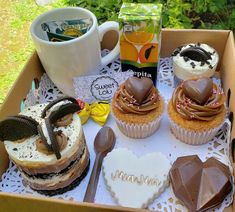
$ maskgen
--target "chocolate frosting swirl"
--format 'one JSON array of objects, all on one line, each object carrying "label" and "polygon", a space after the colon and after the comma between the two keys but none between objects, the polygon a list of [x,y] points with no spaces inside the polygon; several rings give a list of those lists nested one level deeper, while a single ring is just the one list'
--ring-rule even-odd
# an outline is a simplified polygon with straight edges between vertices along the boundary
[{"label": "chocolate frosting swirl", "polygon": [[137,114],[144,115],[153,110],[157,108],[159,104],[159,97],[157,89],[153,86],[151,88],[148,93],[144,99],[141,103],[138,103],[134,96],[129,93],[125,87],[125,83],[123,83],[120,87],[115,94],[114,99],[116,100],[115,103],[115,107],[119,110],[124,113],[132,113]]},{"label": "chocolate frosting swirl", "polygon": [[197,103],[188,97],[187,97],[183,91],[182,84],[176,88],[173,94],[172,98],[172,102],[173,106],[178,113],[179,113],[182,118],[189,120],[196,119],[196,120],[209,121],[213,120],[216,115],[222,112],[222,111],[224,107],[224,103],[225,99],[223,94],[220,88],[214,83],[213,84],[213,90],[212,94],[208,99],[205,104],[201,105]]}]

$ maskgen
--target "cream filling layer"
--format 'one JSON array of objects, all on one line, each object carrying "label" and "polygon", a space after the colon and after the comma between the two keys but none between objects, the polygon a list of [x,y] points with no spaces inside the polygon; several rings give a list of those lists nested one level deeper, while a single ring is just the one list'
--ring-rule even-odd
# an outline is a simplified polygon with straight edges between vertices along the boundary
[{"label": "cream filling layer", "polygon": [[61,175],[56,175],[48,179],[42,179],[32,178],[27,176],[23,173],[22,172],[22,176],[26,182],[26,184],[27,182],[31,188],[38,190],[53,190],[66,187],[67,186],[82,174],[86,167],[88,163],[89,159],[89,153],[86,147],[84,153],[78,162],[75,163],[77,164],[70,169],[69,169],[67,173],[59,174]]},{"label": "cream filling layer", "polygon": [[[48,164],[37,164],[37,167],[35,163],[33,164],[27,164],[27,166],[23,166],[19,164],[16,164],[18,167],[30,175],[42,174],[51,173],[57,173],[64,169],[73,161],[75,161],[79,154],[81,157],[86,145],[86,143],[84,135],[83,135],[81,139],[80,138],[76,147],[76,151],[71,155],[62,159],[57,161],[56,163]],[[29,165],[33,165],[34,166],[29,166]]]}]

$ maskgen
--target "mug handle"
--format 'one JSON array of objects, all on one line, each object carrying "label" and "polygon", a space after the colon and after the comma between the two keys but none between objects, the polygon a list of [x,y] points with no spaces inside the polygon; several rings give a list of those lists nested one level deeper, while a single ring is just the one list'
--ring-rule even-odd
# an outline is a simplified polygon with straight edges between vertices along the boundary
[{"label": "mug handle", "polygon": [[[107,21],[99,26],[98,29],[100,38],[100,42],[101,42],[105,33],[112,30],[117,31],[115,32],[119,33],[119,24],[117,22],[113,21]],[[120,51],[119,40],[118,41],[115,47],[105,56],[101,58],[101,65],[104,66],[110,63],[118,56]]]}]

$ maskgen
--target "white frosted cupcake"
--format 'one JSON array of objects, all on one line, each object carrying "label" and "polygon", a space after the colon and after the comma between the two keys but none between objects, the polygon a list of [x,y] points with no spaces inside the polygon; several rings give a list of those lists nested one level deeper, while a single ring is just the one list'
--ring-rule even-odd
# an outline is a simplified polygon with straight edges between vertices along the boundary
[{"label": "white frosted cupcake", "polygon": [[173,57],[173,70],[175,75],[179,81],[184,80],[201,77],[211,77],[214,75],[217,65],[219,61],[219,56],[215,49],[214,49],[206,44],[193,44],[192,43],[185,45],[181,46],[176,49],[175,50],[172,55]]},{"label": "white frosted cupcake", "polygon": [[112,103],[112,113],[116,121],[117,125],[123,134],[129,137],[136,138],[144,138],[149,136],[153,134],[159,127],[161,118],[164,108],[164,102],[158,91],[154,86],[152,80],[148,78],[143,78],[131,77],[123,83],[116,92],[113,98]]},{"label": "white frosted cupcake", "polygon": [[209,78],[199,78],[185,81],[178,86],[173,93],[172,97],[168,105],[168,113],[170,121],[171,129],[172,133],[181,141],[188,144],[194,145],[198,145],[206,143],[211,140],[222,126],[224,122],[226,111],[224,104],[225,99],[223,94],[219,87]]}]

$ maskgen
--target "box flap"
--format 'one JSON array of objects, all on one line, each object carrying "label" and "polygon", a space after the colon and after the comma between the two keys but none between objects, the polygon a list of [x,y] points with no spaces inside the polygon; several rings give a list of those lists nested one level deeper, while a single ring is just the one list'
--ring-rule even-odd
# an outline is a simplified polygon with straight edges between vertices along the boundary
[{"label": "box flap", "polygon": [[[225,48],[222,60],[221,61],[221,69],[220,67],[221,72],[221,76],[223,84],[224,91],[225,93],[229,98],[229,111],[235,113],[235,49],[233,32],[231,31],[229,34],[225,47]],[[232,132],[231,137],[232,135],[232,139],[235,138],[235,125],[233,124]]]},{"label": "box flap", "polygon": [[30,58],[30,59],[25,66],[19,76],[17,80],[12,87],[5,100],[1,108],[0,109],[0,120],[7,116],[11,115],[15,115],[19,113],[20,109],[21,101],[25,98],[28,93],[31,86],[32,82],[35,78],[40,79],[41,76],[44,70],[42,66],[36,53],[36,51]]}]

